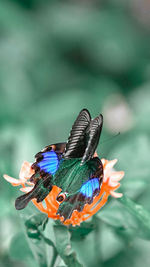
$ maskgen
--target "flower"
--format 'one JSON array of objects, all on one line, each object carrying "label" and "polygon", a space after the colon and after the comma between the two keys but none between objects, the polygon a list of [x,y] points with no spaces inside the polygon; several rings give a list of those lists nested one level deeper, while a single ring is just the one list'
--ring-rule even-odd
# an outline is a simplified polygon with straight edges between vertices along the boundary
[{"label": "flower", "polygon": [[[117,159],[111,160],[102,159],[104,174],[103,180],[101,188],[99,195],[95,196],[93,202],[90,204],[86,204],[81,212],[74,210],[70,219],[63,221],[63,217],[57,215],[57,211],[59,207],[60,203],[56,200],[58,195],[62,189],[54,185],[52,189],[43,202],[37,203],[36,199],[32,199],[33,204],[42,212],[46,213],[49,218],[53,218],[55,220],[60,220],[63,224],[68,225],[72,224],[73,226],[80,225],[80,223],[86,220],[92,216],[97,212],[104,206],[108,199],[109,195],[115,198],[119,198],[122,197],[122,194],[114,191],[120,187],[119,181],[124,177],[124,171],[115,171],[113,168],[117,161]],[[30,177],[34,174],[34,170],[31,168],[31,164],[28,162],[23,162],[18,179],[13,178],[7,175],[4,175],[4,178],[14,186],[22,186],[20,189],[21,191],[26,193],[31,191],[35,184],[29,181]],[[97,156],[96,152],[94,156]]]}]

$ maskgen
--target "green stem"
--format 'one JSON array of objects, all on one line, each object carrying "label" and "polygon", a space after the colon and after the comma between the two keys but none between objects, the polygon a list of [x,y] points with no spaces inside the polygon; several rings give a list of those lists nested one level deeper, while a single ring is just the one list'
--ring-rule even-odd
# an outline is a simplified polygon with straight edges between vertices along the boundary
[{"label": "green stem", "polygon": [[47,238],[42,234],[42,236],[46,244],[47,243],[49,246],[53,247],[53,255],[50,265],[50,267],[54,267],[58,254],[57,250],[54,244],[51,240]]},{"label": "green stem", "polygon": [[57,250],[53,248],[53,256],[51,262],[50,267],[54,267],[58,254]]}]

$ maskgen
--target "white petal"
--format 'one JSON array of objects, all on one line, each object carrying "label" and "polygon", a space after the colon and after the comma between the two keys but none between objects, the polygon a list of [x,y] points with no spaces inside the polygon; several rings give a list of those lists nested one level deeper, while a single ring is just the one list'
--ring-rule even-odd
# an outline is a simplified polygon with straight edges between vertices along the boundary
[{"label": "white petal", "polygon": [[5,174],[3,176],[5,180],[11,183],[12,183],[17,186],[18,185],[20,185],[22,181],[20,179],[16,179]]},{"label": "white petal", "polygon": [[20,191],[27,193],[31,191],[33,188],[34,187],[23,187],[25,188],[20,188]]},{"label": "white petal", "polygon": [[112,172],[110,169],[104,169],[104,182],[106,182],[109,177],[110,179]]},{"label": "white petal", "polygon": [[108,174],[107,176],[107,172],[105,173],[104,171],[104,174],[103,181],[106,182],[108,177],[110,176]]},{"label": "white petal", "polygon": [[112,160],[107,162],[109,163],[107,163],[105,168],[108,169],[112,169],[115,164],[116,164],[118,160],[116,159]]},{"label": "white petal", "polygon": [[106,160],[103,158],[102,157],[101,161],[103,165],[104,165],[107,160]]},{"label": "white petal", "polygon": [[34,171],[31,170],[31,163],[30,163],[26,161],[24,162],[23,163],[21,167],[21,169],[19,175],[20,179],[26,180],[30,178],[32,174],[32,171],[34,174]]},{"label": "white petal", "polygon": [[34,184],[34,183],[26,181],[26,184],[29,185],[33,186]]},{"label": "white petal", "polygon": [[112,181],[116,182],[121,180],[123,178],[124,174],[124,172],[122,171],[115,171],[117,172],[112,172],[110,177],[111,181]]},{"label": "white petal", "polygon": [[98,155],[96,151],[95,152],[93,157],[98,157]]},{"label": "white petal", "polygon": [[110,191],[110,194],[115,198],[120,198],[124,195],[122,193],[118,193],[113,191]]},{"label": "white petal", "polygon": [[121,184],[117,183],[119,182],[114,182],[110,180],[109,181],[109,186],[115,187]]}]

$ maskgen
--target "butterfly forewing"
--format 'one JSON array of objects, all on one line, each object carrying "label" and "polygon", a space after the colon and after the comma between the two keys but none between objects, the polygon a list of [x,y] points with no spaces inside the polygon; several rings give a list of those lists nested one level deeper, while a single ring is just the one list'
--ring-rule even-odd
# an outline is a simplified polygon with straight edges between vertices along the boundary
[{"label": "butterfly forewing", "polygon": [[64,156],[65,159],[74,158],[81,158],[83,155],[85,151],[86,147],[86,137],[85,133],[87,128],[88,127],[91,120],[91,117],[89,112],[85,109],[83,109],[79,114],[77,118],[72,127],[72,129],[69,136],[65,151]]},{"label": "butterfly forewing", "polygon": [[87,144],[85,152],[82,158],[81,164],[82,164],[92,158],[96,150],[97,146],[99,142],[101,132],[103,123],[103,116],[100,114],[99,116],[92,120],[91,121],[89,127],[87,129],[86,134]]}]

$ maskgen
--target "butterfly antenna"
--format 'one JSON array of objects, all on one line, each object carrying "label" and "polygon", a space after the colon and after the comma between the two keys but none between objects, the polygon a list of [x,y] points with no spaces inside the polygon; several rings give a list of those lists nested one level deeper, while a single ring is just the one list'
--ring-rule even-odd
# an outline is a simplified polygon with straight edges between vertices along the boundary
[{"label": "butterfly antenna", "polygon": [[111,137],[101,141],[101,144],[103,144],[109,141],[111,141],[115,139],[113,138],[117,139],[115,138],[118,137],[121,133],[119,131],[118,133]]}]

